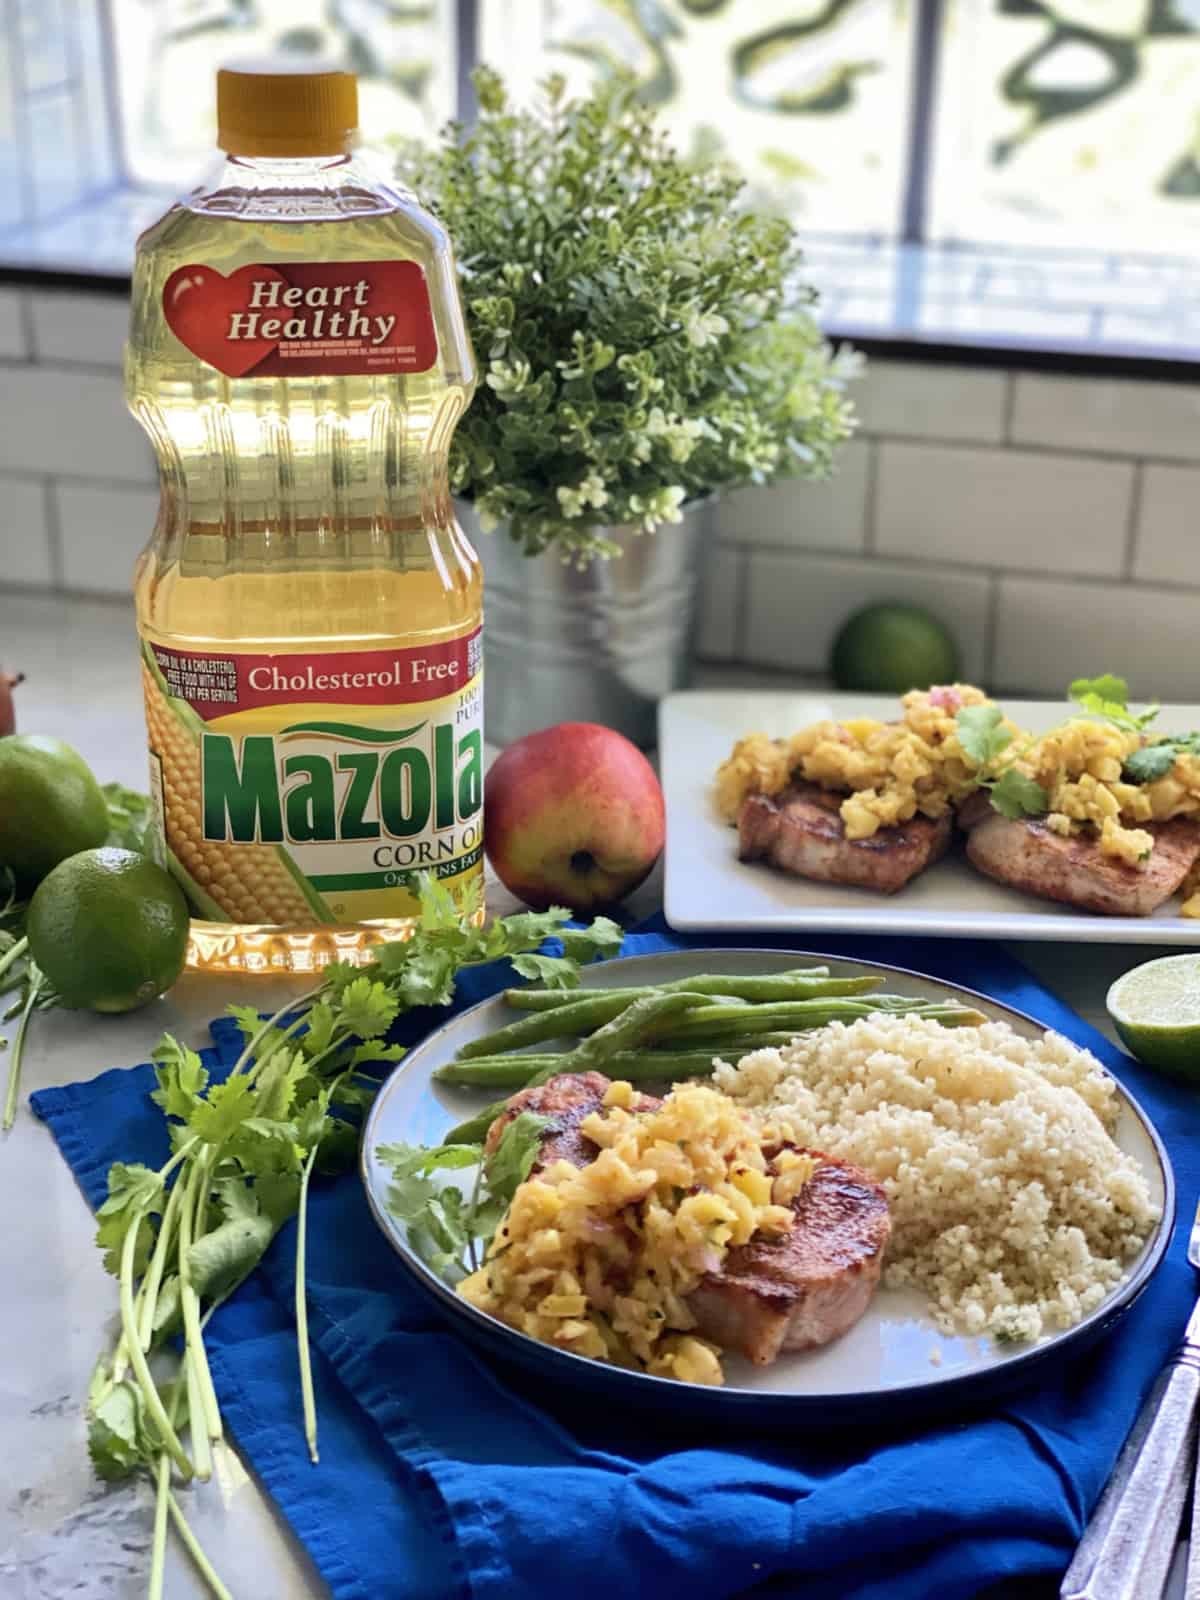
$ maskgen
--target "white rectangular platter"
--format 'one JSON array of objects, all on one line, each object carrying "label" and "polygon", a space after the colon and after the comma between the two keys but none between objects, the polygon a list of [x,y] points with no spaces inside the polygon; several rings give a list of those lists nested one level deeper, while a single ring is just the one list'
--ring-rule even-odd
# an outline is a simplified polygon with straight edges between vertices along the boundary
[{"label": "white rectangular platter", "polygon": [[[737,858],[735,831],[719,819],[712,797],[713,774],[738,738],[757,730],[779,738],[823,718],[871,717],[890,721],[897,716],[897,697],[814,691],[702,691],[671,694],[660,704],[659,749],[667,818],[664,897],[667,922],[679,929],[868,932],[932,936],[1200,945],[1200,920],[1179,917],[1177,896],[1148,918],[1105,917],[1074,910],[1012,890],[981,875],[956,849],[894,896],[790,877],[760,864],[742,864]],[[1045,732],[1070,714],[1065,702],[1003,699],[1006,715],[1033,732]],[[1154,727],[1166,733],[1200,729],[1200,706],[1164,706]]]}]

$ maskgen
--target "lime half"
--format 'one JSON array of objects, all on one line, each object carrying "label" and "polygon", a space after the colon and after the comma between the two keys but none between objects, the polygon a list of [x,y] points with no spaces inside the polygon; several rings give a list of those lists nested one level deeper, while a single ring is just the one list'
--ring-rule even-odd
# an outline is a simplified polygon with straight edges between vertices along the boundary
[{"label": "lime half", "polygon": [[1110,988],[1105,1002],[1117,1032],[1132,1053],[1143,1063],[1179,1077],[1200,1081],[1200,951],[1156,959],[1138,966],[1122,976]]}]

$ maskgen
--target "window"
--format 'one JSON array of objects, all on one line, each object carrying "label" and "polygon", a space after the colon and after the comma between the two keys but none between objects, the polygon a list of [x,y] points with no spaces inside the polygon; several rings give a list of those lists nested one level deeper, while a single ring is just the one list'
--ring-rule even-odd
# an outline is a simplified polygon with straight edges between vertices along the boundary
[{"label": "window", "polygon": [[212,157],[212,73],[224,58],[275,51],[339,53],[360,72],[364,131],[371,142],[426,135],[452,115],[470,116],[469,66],[482,58],[499,68],[520,96],[552,69],[580,88],[618,63],[631,70],[685,149],[703,158],[734,157],[762,201],[788,209],[803,232],[831,329],[866,336],[1198,358],[1200,341],[1200,0],[425,0],[7,0],[6,71],[0,83],[5,179],[0,196],[0,259],[77,270],[125,273],[135,228],[161,208],[164,193],[201,171]]}]

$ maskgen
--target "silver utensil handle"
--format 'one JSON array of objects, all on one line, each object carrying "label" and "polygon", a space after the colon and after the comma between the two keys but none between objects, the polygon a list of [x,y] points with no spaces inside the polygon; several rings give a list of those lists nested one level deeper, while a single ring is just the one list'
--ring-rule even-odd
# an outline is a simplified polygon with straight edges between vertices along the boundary
[{"label": "silver utensil handle", "polygon": [[1193,1502],[1189,1546],[1184,1585],[1184,1600],[1200,1600],[1200,1459],[1198,1459],[1193,1480]]},{"label": "silver utensil handle", "polygon": [[1111,1477],[1060,1587],[1060,1600],[1160,1600],[1173,1559],[1189,1483],[1192,1456],[1195,1446],[1197,1401],[1200,1396],[1200,1352],[1187,1346],[1155,1383],[1123,1447]]}]

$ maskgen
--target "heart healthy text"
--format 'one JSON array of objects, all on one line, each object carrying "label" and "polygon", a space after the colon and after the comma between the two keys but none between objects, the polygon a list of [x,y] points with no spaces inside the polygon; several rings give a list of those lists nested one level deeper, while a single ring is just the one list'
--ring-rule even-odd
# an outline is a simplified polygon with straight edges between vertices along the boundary
[{"label": "heart healthy text", "polygon": [[[228,340],[312,340],[324,338],[361,338],[377,345],[385,343],[397,322],[395,315],[369,314],[360,308],[367,307],[370,285],[362,277],[352,284],[297,286],[286,286],[276,278],[255,280],[252,285],[248,311],[230,313]],[[284,309],[293,312],[301,306],[312,315],[264,316],[263,311]],[[338,309],[348,300],[349,310]]]}]

